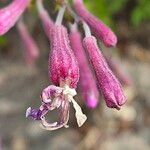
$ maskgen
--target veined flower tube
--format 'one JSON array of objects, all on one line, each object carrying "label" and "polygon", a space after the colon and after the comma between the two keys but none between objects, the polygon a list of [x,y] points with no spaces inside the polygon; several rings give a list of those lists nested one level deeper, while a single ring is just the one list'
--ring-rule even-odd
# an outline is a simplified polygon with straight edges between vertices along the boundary
[{"label": "veined flower tube", "polygon": [[0,9],[0,36],[4,34],[12,28],[20,17],[25,10],[29,4],[31,0],[14,0],[13,2],[4,8]]},{"label": "veined flower tube", "polygon": [[40,19],[43,25],[44,30],[46,35],[47,35],[48,38],[50,38],[50,33],[51,35],[50,31],[52,27],[54,24],[50,17],[48,13],[45,9],[43,5],[43,1],[42,3],[43,0],[37,0],[36,3],[37,3],[37,7],[39,14]]},{"label": "veined flower tube", "polygon": [[73,25],[71,25],[71,29],[70,38],[71,46],[73,50],[78,61],[79,66],[80,70],[80,77],[79,81],[80,85],[81,94],[86,103],[86,105],[90,108],[94,108],[96,107],[98,103],[99,95],[96,83],[93,75],[91,70],[90,69],[88,62],[86,59],[86,57],[82,44],[81,36],[79,32],[77,30],[77,25],[75,24]]},{"label": "veined flower tube", "polygon": [[117,42],[117,38],[116,36],[108,26],[107,26],[100,20],[88,12],[88,11],[85,7],[83,3],[83,0],[73,0],[75,10],[79,17],[85,21],[90,27],[92,31],[98,38],[102,40],[102,41],[105,45],[106,46],[108,47],[115,46]]},{"label": "veined flower tube", "polygon": [[20,21],[17,24],[17,28],[20,36],[22,40],[22,42],[25,48],[25,52],[24,55],[26,63],[30,66],[32,66],[36,63],[35,62],[39,56],[39,50],[37,46],[37,45],[34,40],[31,36],[22,20],[18,20]]},{"label": "veined flower tube", "polygon": [[62,26],[56,25],[52,30],[51,49],[52,51],[50,55],[49,64],[49,70],[50,78],[55,85],[60,85],[60,82],[68,82],[69,86],[73,88],[76,88],[79,77],[79,69],[73,52],[71,48],[70,48],[68,36],[66,28]]},{"label": "veined flower tube", "polygon": [[[79,127],[83,125],[87,118],[83,113],[80,107],[77,103],[73,98],[76,94],[76,89],[75,91],[79,78],[79,70],[76,59],[72,50],[69,43],[69,39],[68,34],[66,28],[61,25],[63,15],[64,11],[63,7],[59,12],[56,22],[56,24],[52,27],[51,44],[51,50],[49,58],[49,70],[50,78],[54,85],[51,85],[44,89],[41,96],[42,100],[42,104],[39,109],[36,109],[28,108],[26,114],[27,117],[30,117],[35,120],[41,120],[42,122],[42,127],[47,130],[54,130],[58,129],[62,127],[68,127],[69,113],[70,102],[72,103],[74,108],[76,112],[75,115],[77,119],[77,122]],[[51,123],[46,121],[45,115],[50,111],[55,109],[58,108],[59,112],[59,116],[60,118],[58,122]]]},{"label": "veined flower tube", "polygon": [[120,109],[121,106],[126,102],[126,98],[123,92],[121,84],[119,82],[110,69],[107,64],[106,61],[103,56],[97,45],[97,42],[95,37],[90,35],[90,31],[87,25],[85,24],[84,23],[84,28],[86,33],[86,37],[84,38],[83,43],[85,49],[88,54],[89,57],[92,65],[94,69],[98,82],[98,84],[102,94],[103,94],[105,100],[108,107],[113,108]]}]

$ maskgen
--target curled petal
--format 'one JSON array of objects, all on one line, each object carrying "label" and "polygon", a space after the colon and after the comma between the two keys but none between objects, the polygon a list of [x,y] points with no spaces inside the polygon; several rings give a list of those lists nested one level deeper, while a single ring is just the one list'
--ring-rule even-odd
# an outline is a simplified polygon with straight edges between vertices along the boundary
[{"label": "curled petal", "polygon": [[69,118],[69,102],[64,100],[64,102],[63,100],[59,108],[59,121],[57,122],[51,123],[47,122],[46,118],[43,116],[41,119],[42,122],[41,125],[42,128],[48,130],[54,130],[64,127],[68,127],[67,125]]},{"label": "curled petal", "polygon": [[[42,122],[41,121],[41,126],[43,129],[50,130],[54,130],[64,127],[68,127],[67,125],[69,118],[69,101],[60,99],[59,98],[59,102],[57,98],[57,101],[54,100],[53,103],[49,104],[50,103],[44,104],[42,104],[39,109],[36,109],[29,107],[26,112],[26,117],[28,117],[34,120],[41,120]],[[54,122],[52,123],[48,122],[45,116],[47,115],[49,111],[56,109],[57,108],[58,108],[59,114],[59,120],[58,122]]]},{"label": "curled petal", "polygon": [[84,114],[83,113],[81,109],[81,108],[73,98],[72,100],[73,106],[76,112],[75,114],[77,121],[79,127],[81,127],[87,119],[86,115]]},{"label": "curled petal", "polygon": [[[67,123],[69,119],[69,102],[66,98],[68,97],[62,96],[63,93],[62,88],[54,86],[55,85],[51,85],[49,86],[43,90],[41,97],[42,97],[42,104],[39,109],[36,109],[29,107],[26,112],[26,117],[28,117],[34,120],[41,120],[41,126],[43,129],[50,130],[54,130],[58,129],[62,127],[68,127],[67,124]],[[46,116],[48,112],[54,110],[54,109],[58,109],[59,113],[59,118],[58,122],[51,123],[48,121],[47,120],[45,116]],[[68,94],[68,89],[64,90],[64,93]],[[75,93],[73,92],[72,92],[73,94]]]},{"label": "curled petal", "polygon": [[61,94],[62,90],[62,88],[54,86],[55,85],[51,85],[49,86],[42,91],[42,96],[41,94],[42,100],[45,104],[46,103],[50,102],[52,98],[53,99],[55,97],[59,96]]},{"label": "curled petal", "polygon": [[47,113],[48,110],[47,107],[43,107],[42,109],[36,109],[29,107],[26,111],[26,117],[32,118],[34,120],[41,120],[41,116],[42,116]]},{"label": "curled petal", "polygon": [[[75,101],[72,97],[76,95],[76,93],[75,89],[71,89],[68,85],[64,85],[64,87],[57,87],[52,85],[43,90],[42,95],[42,104],[39,109],[31,109],[33,108],[29,107],[26,112],[26,117],[29,117],[33,119],[34,120],[41,120],[41,127],[46,130],[55,130],[64,127],[66,127],[67,129],[68,125],[67,125],[69,118],[69,112],[70,104],[68,103],[72,102],[75,109],[76,113],[77,122],[79,127],[83,125],[87,118],[86,117],[82,112],[81,108],[80,107]],[[59,118],[57,122],[56,122],[50,123],[52,122],[47,121],[46,116],[48,112],[54,110],[54,109],[58,109],[58,116]]]}]

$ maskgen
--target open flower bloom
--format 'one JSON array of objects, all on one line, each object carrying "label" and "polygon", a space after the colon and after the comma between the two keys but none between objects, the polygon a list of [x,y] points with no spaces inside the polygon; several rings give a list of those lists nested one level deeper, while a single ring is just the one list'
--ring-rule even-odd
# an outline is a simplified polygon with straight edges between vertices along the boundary
[{"label": "open flower bloom", "polygon": [[22,14],[25,10],[29,4],[31,0],[13,0],[13,2],[4,8],[0,9],[0,35],[2,35],[6,33],[8,30],[9,32],[9,29],[13,27]]},{"label": "open flower bloom", "polygon": [[25,50],[24,55],[26,63],[30,66],[30,65],[33,66],[34,66],[34,65],[36,61],[39,56],[39,50],[36,43],[35,42],[33,38],[32,38],[25,25],[23,22],[22,18],[17,24],[17,28],[20,36],[22,40],[23,46],[24,44]]},{"label": "open flower bloom", "polygon": [[108,107],[113,108],[115,108],[119,110],[122,105],[126,102],[126,98],[123,92],[123,91],[122,87],[120,83],[108,66],[107,63],[100,50],[98,47],[97,42],[95,37],[91,35],[90,29],[86,23],[83,23],[83,25],[85,32],[86,37],[85,37],[83,41],[83,45],[87,53],[93,67],[95,72],[96,77],[98,81],[98,84],[102,94],[103,94],[105,100]]},{"label": "open flower bloom", "polygon": [[[83,125],[87,118],[82,112],[81,108],[73,98],[76,94],[75,88],[76,88],[78,80],[79,80],[79,69],[73,52],[69,44],[69,39],[68,34],[66,28],[59,24],[60,23],[59,18],[57,23],[52,27],[51,44],[51,50],[49,58],[49,70],[50,78],[54,85],[51,85],[44,89],[42,93],[42,104],[39,109],[35,109],[29,108],[27,110],[26,116],[29,117],[33,118],[35,120],[41,120],[42,122],[42,127],[47,130],[54,130],[63,127],[68,127],[69,113],[70,102],[72,103],[74,108],[75,108],[76,114],[75,114],[77,121],[79,127]],[[60,118],[58,122],[51,123],[46,121],[45,115],[50,111],[56,109],[56,107],[59,111],[59,116]]]},{"label": "open flower bloom", "polygon": [[50,38],[50,31],[52,27],[54,24],[49,15],[46,9],[44,8],[43,3],[42,1],[44,0],[37,0],[36,3],[37,3],[37,7],[39,14],[40,19],[43,25],[44,30],[46,35],[47,35],[48,38]]},{"label": "open flower bloom", "polygon": [[95,108],[97,106],[99,97],[99,93],[97,87],[96,82],[93,75],[91,70],[90,69],[85,53],[82,44],[81,36],[80,34],[77,30],[77,25],[75,24],[73,25],[71,25],[71,29],[70,38],[71,46],[73,50],[78,61],[79,66],[80,70],[80,77],[79,82],[80,86],[81,94],[86,103],[86,105],[90,108]]},{"label": "open flower bloom", "polygon": [[105,45],[105,46],[109,47],[111,46],[115,46],[117,42],[117,38],[115,34],[112,32],[110,28],[106,26],[103,22],[88,12],[88,11],[85,7],[83,3],[83,0],[73,0],[75,10],[78,16],[86,22],[90,27],[92,31]]},{"label": "open flower bloom", "polygon": [[[42,122],[42,128],[46,129],[47,130],[54,130],[58,129],[62,127],[68,127],[67,122],[68,124],[69,116],[69,110],[70,104],[68,103],[72,102],[75,105],[77,105],[76,110],[76,115],[80,118],[76,121],[78,121],[78,125],[81,126],[83,123],[82,118],[85,117],[82,113],[81,109],[80,108],[77,103],[73,100],[73,96],[77,95],[76,94],[76,92],[74,89],[70,89],[67,85],[62,87],[58,87],[53,85],[51,85],[44,89],[41,96],[42,98],[42,104],[39,109],[33,109],[30,107],[27,109],[26,114],[27,117],[30,117],[35,120],[41,120]],[[57,122],[51,123],[46,121],[45,115],[50,111],[51,111],[57,108],[59,112],[59,121]],[[79,116],[82,115],[84,116]]]}]

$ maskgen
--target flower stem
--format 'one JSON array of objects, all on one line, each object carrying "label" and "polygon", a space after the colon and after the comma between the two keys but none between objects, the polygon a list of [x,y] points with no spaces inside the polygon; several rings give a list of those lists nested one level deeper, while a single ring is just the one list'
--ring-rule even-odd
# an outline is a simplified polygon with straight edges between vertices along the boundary
[{"label": "flower stem", "polygon": [[75,12],[74,12],[69,4],[66,5],[68,12],[69,10],[70,15],[74,18],[75,22],[79,22],[80,20],[80,19]]},{"label": "flower stem", "polygon": [[58,13],[56,20],[55,25],[61,25],[62,23],[63,18],[66,7],[65,5],[61,7]]},{"label": "flower stem", "polygon": [[91,37],[91,31],[89,27],[86,22],[83,21],[82,24],[83,22],[83,27],[85,34],[86,37]]},{"label": "flower stem", "polygon": [[71,32],[77,32],[77,23],[75,21],[73,24],[69,23],[69,27]]},{"label": "flower stem", "polygon": [[43,11],[42,0],[37,0],[37,4],[36,2],[38,10]]}]

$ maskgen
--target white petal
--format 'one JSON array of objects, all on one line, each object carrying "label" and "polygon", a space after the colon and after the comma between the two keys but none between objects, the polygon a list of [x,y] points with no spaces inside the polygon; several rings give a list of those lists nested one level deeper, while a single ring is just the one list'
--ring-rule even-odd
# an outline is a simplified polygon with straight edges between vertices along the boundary
[{"label": "white petal", "polygon": [[79,127],[81,127],[87,119],[86,115],[84,114],[83,113],[81,109],[81,108],[74,99],[70,100],[72,101],[74,109],[75,109],[76,113],[75,114],[77,121]]}]

